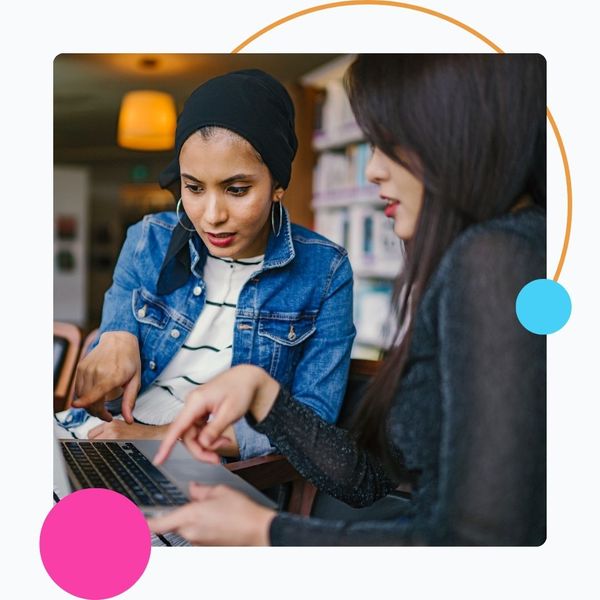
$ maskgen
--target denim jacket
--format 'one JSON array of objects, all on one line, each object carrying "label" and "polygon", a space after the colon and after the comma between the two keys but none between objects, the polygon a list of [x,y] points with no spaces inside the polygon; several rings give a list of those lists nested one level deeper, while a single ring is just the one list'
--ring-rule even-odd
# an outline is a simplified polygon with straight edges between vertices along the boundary
[{"label": "denim jacket", "polygon": [[[232,366],[247,363],[260,366],[290,392],[296,400],[306,405],[328,422],[336,422],[345,391],[351,348],[355,333],[352,316],[352,272],[346,251],[313,231],[290,223],[285,210],[280,235],[270,234],[262,268],[254,274],[241,290],[236,311],[233,341]],[[190,274],[186,284],[165,295],[158,295],[156,287],[158,277],[177,219],[173,211],[148,215],[129,229],[114,272],[113,283],[105,296],[100,334],[111,331],[128,331],[138,337],[141,357],[141,393],[157,378],[183,344],[203,309],[206,295],[202,273],[208,250],[198,235],[188,241],[191,263]],[[242,418],[234,426],[242,459],[271,452],[272,448],[266,436],[254,432]]]}]

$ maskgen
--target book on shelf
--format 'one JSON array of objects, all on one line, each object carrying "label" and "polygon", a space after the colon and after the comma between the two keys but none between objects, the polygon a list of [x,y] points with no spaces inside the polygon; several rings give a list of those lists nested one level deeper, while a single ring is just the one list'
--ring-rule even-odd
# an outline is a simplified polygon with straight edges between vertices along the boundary
[{"label": "book on shelf", "polygon": [[315,131],[313,137],[313,147],[318,151],[330,148],[343,147],[350,143],[359,141],[364,138],[363,133],[357,125],[341,80],[336,78],[326,83],[324,88],[318,92],[315,114]]},{"label": "book on shelf", "polygon": [[393,220],[387,218],[383,211],[385,203],[379,196],[378,186],[369,182],[366,175],[367,166],[371,156],[371,150],[355,120],[341,78],[352,57],[347,56],[332,62],[328,69],[321,69],[306,78],[306,83],[319,89],[315,114],[315,130],[313,134],[313,148],[318,155],[313,174],[313,193],[312,204],[315,230],[347,249],[354,274],[354,314],[357,335],[352,352],[353,357],[376,359],[388,343],[386,336],[393,330],[390,320],[393,280],[401,270],[403,263],[402,247],[393,230]]},{"label": "book on shelf", "polygon": [[314,224],[315,230],[322,235],[339,245],[345,248],[349,248],[349,223],[348,210],[342,207],[330,210],[323,209],[316,212]]},{"label": "book on shelf", "polygon": [[358,190],[363,192],[367,189],[373,198],[378,198],[377,187],[366,180],[366,166],[370,156],[370,146],[365,143],[355,143],[345,147],[343,151],[325,151],[320,154],[313,173],[313,193],[317,196],[337,192],[342,193],[346,192],[350,197]]},{"label": "book on shelf", "polygon": [[336,243],[347,249],[352,267],[356,277],[365,277],[389,279],[395,278],[401,268],[403,261],[401,245],[393,230],[393,221],[389,220],[380,209],[372,206],[352,205],[347,207],[343,206],[338,207],[322,208],[316,211],[314,225],[316,231]]},{"label": "book on shelf", "polygon": [[391,309],[391,302],[393,287],[393,283],[389,281],[359,280],[355,282],[354,303],[354,321],[357,332],[356,339],[356,344],[381,349],[385,349],[389,346],[393,320]]},{"label": "book on shelf", "polygon": [[389,278],[394,278],[400,270],[403,260],[403,255],[401,245],[393,230],[393,221],[386,217],[382,210],[373,206],[354,205],[348,208],[349,222],[349,243],[348,248],[350,260],[354,270],[358,276]]},{"label": "book on shelf", "polygon": [[338,79],[332,79],[325,85],[325,96],[322,108],[322,115],[321,130],[327,132],[341,131],[350,124],[355,124],[355,121],[348,97],[345,91],[342,80]]}]

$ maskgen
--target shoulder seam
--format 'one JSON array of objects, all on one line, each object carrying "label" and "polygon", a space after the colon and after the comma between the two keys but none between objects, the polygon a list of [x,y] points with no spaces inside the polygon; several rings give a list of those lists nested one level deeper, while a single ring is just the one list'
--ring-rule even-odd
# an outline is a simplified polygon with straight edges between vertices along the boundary
[{"label": "shoulder seam", "polygon": [[144,221],[146,221],[152,225],[157,225],[163,228],[168,230],[173,231],[176,225],[174,223],[170,223],[160,218],[160,213],[155,213],[144,216]]},{"label": "shoulder seam", "polygon": [[348,260],[346,253],[338,256],[331,268],[326,284],[323,289],[323,294],[321,300],[321,304],[330,290],[332,281],[337,271],[340,267],[344,260]]},{"label": "shoulder seam", "polygon": [[303,244],[310,245],[318,245],[334,249],[341,255],[343,256],[347,255],[347,250],[335,243],[331,241],[326,239],[312,238],[307,238],[301,235],[297,234],[293,234],[292,237],[293,240]]}]

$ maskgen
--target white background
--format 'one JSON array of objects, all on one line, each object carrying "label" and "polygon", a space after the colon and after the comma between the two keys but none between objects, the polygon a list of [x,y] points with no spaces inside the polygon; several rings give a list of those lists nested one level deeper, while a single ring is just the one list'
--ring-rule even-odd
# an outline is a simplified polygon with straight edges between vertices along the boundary
[{"label": "white background", "polygon": [[[542,548],[508,549],[386,548],[370,549],[201,549],[153,550],[145,575],[124,597],[145,599],[189,595],[196,598],[327,597],[371,598],[380,593],[395,597],[517,598],[568,595],[577,598],[598,597],[598,483],[599,429],[597,284],[598,228],[598,68],[594,3],[577,0],[565,4],[518,0],[505,0],[501,3],[429,0],[426,6],[449,15],[477,29],[508,52],[540,52],[548,60],[548,103],[561,131],[571,164],[574,196],[572,239],[561,280],[571,295],[574,313],[566,329],[548,338],[548,540]],[[52,60],[62,52],[227,52],[268,23],[319,1],[224,1],[69,2],[56,0],[43,4],[5,3],[2,16],[2,131],[3,221],[0,239],[2,260],[2,359],[4,414],[2,508],[2,596],[16,598],[64,598],[69,596],[54,585],[43,569],[38,550],[39,529],[51,505],[51,436],[48,399],[51,386],[50,329],[52,311]],[[481,41],[447,22],[399,8],[369,6],[335,9],[292,21],[247,47],[249,52],[415,52],[488,51]],[[548,274],[553,276],[561,249],[566,215],[565,183],[555,141],[549,136],[549,201]],[[17,439],[34,441],[18,456],[9,445]]]}]

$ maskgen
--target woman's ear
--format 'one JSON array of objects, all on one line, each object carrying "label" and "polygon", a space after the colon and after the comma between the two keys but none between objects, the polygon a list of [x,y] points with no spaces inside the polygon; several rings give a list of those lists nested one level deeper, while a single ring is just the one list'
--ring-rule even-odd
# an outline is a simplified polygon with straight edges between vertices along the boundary
[{"label": "woman's ear", "polygon": [[272,200],[274,202],[280,202],[284,199],[285,192],[284,188],[276,184],[273,189]]}]

